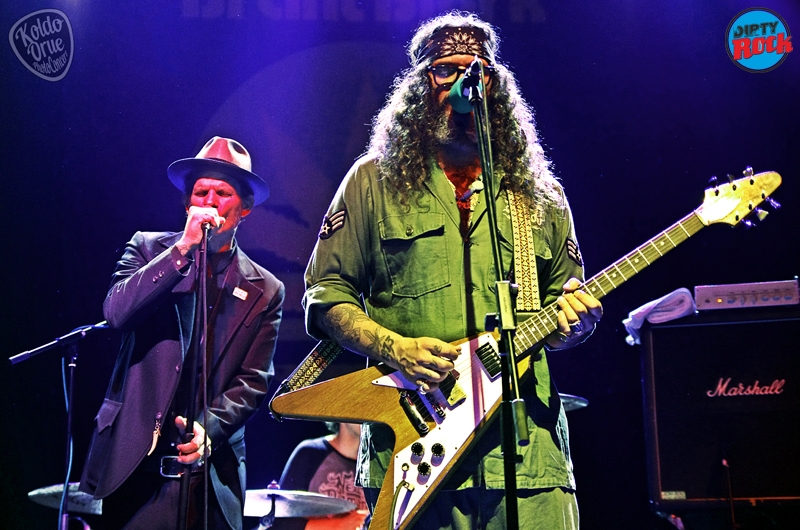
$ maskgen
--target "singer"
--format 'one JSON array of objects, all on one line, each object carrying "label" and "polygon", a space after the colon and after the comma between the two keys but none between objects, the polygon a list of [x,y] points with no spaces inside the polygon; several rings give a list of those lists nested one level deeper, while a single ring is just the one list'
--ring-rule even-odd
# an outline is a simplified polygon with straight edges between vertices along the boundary
[{"label": "singer", "polygon": [[[245,487],[244,423],[260,408],[273,373],[273,358],[284,297],[284,285],[265,269],[249,259],[236,243],[235,233],[243,219],[270,194],[266,182],[251,171],[250,153],[235,140],[215,137],[208,141],[195,158],[180,159],[168,167],[168,178],[184,195],[187,218],[183,232],[136,232],[118,262],[103,308],[109,324],[125,333],[104,401],[96,417],[92,441],[81,479],[81,489],[103,500],[103,529],[175,530],[178,521],[180,474],[188,467],[192,473],[187,528],[202,529],[205,511],[203,469],[209,469],[208,528],[241,530]],[[197,395],[186,394],[192,374],[183,369],[194,332],[194,322],[197,274],[207,274],[208,327],[206,331],[208,358],[198,360],[198,367],[205,363],[209,379],[197,383]],[[183,416],[189,400],[195,400],[197,415],[192,419],[194,438],[185,444],[180,438],[188,423]],[[207,229],[208,271],[196,271],[197,253]],[[203,386],[207,387],[207,407],[204,415]]]},{"label": "singer", "polygon": [[[485,201],[496,201],[502,242],[503,276],[522,285],[524,277],[537,276],[530,302],[520,294],[517,307],[558,303],[558,330],[547,338],[547,348],[552,352],[577,345],[590,335],[603,312],[598,300],[577,288],[583,276],[583,265],[568,203],[543,151],[528,105],[522,99],[511,71],[497,60],[498,41],[495,29],[472,14],[452,12],[421,24],[408,45],[411,67],[399,75],[385,105],[375,117],[367,155],[355,162],[332,200],[307,269],[304,302],[307,329],[316,339],[334,339],[345,347],[395,368],[428,393],[452,370],[460,352],[450,342],[484,331],[484,315],[495,312],[494,271]],[[544,348],[533,352],[533,374],[522,382],[530,441],[516,467],[520,529],[546,530],[578,528],[578,514],[565,411],[550,377]],[[503,461],[498,420],[461,462],[413,527],[423,529],[495,529],[506,528]],[[497,197],[484,194],[473,115],[453,111],[452,88],[477,57],[481,61],[492,136]],[[393,434],[385,424],[364,424],[357,479],[373,511],[385,473],[392,452]],[[519,251],[512,224],[512,200],[524,240],[532,240],[533,246]]]}]

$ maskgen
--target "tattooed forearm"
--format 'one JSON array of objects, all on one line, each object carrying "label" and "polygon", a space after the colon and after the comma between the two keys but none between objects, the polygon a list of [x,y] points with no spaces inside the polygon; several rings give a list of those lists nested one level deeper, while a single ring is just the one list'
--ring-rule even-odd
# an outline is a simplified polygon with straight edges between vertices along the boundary
[{"label": "tattooed forearm", "polygon": [[328,335],[341,345],[347,348],[384,361],[392,359],[394,340],[389,332],[370,319],[361,307],[348,303],[342,303],[331,307],[320,316],[317,323],[325,330]]},{"label": "tattooed forearm", "polygon": [[335,340],[344,346],[351,346],[359,343],[361,339],[361,329],[359,325],[360,320],[369,319],[360,308],[352,304],[338,304],[328,309],[321,317],[319,322],[325,331]]},{"label": "tattooed forearm", "polygon": [[388,336],[382,341],[381,348],[379,354],[383,359],[387,360],[392,358],[391,354],[393,350],[394,343],[394,339]]},{"label": "tattooed forearm", "polygon": [[370,341],[368,348],[371,356],[387,361],[393,359],[391,355],[394,340],[387,333],[385,336],[381,336],[380,332],[376,330],[375,332],[368,330],[364,330],[364,333]]}]

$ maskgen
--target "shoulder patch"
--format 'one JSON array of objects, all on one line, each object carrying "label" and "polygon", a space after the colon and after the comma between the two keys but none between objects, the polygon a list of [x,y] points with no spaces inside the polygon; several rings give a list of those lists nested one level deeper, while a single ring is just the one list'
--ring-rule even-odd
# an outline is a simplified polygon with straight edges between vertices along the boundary
[{"label": "shoulder patch", "polygon": [[346,210],[342,209],[324,218],[318,236],[321,239],[327,239],[331,237],[335,231],[343,227],[346,215]]},{"label": "shoulder patch", "polygon": [[581,253],[577,243],[573,240],[567,237],[566,242],[567,253],[570,259],[571,259],[580,266],[583,267],[583,262]]}]

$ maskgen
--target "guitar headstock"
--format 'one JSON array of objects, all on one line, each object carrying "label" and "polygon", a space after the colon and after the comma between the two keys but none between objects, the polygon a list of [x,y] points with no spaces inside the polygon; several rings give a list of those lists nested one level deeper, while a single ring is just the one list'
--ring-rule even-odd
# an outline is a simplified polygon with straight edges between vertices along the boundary
[{"label": "guitar headstock", "polygon": [[[766,213],[757,208],[762,202],[767,201],[776,208],[780,206],[769,197],[780,185],[782,180],[780,175],[775,172],[765,172],[753,175],[753,169],[749,167],[743,172],[744,177],[729,182],[721,185],[714,185],[706,190],[703,204],[695,211],[704,224],[724,223],[735,225],[741,222],[750,214],[756,212],[762,220]],[[749,221],[744,221],[746,225]]]}]

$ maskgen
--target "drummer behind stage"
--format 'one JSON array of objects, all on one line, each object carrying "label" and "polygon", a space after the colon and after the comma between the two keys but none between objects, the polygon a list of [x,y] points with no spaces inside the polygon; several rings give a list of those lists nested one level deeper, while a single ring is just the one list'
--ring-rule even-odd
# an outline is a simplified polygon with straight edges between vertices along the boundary
[{"label": "drummer behind stage", "polygon": [[[299,490],[317,493],[351,502],[356,506],[356,512],[326,522],[324,529],[345,528],[351,530],[362,524],[368,512],[366,501],[362,489],[355,486],[355,473],[361,429],[360,424],[342,423],[325,423],[332,434],[318,438],[305,440],[296,446],[285,466],[280,481],[280,489],[285,490]],[[320,522],[297,518],[277,518],[272,528],[279,530],[310,530],[314,528],[321,528]]]},{"label": "drummer behind stage", "polygon": [[[241,220],[270,194],[266,183],[251,171],[251,159],[246,149],[234,140],[217,137],[210,140],[196,157],[177,161],[167,169],[171,182],[184,193],[187,218],[183,233],[136,232],[117,265],[104,305],[104,314],[110,325],[125,332],[106,397],[98,413],[92,443],[81,480],[81,490],[103,499],[104,529],[174,530],[178,520],[180,476],[185,464],[192,464],[188,528],[195,529],[203,527],[203,463],[207,464],[209,484],[208,528],[241,530],[245,487],[244,424],[262,404],[273,372],[273,358],[284,298],[284,285],[271,274],[248,258],[236,243],[235,234]],[[188,396],[189,370],[183,368],[193,341],[198,250],[205,225],[209,224],[207,298],[209,303],[207,339],[209,364],[207,424],[204,420],[202,382],[198,383],[198,396]],[[198,403],[193,440],[181,444],[181,433],[186,427],[185,410],[191,398]]]}]

